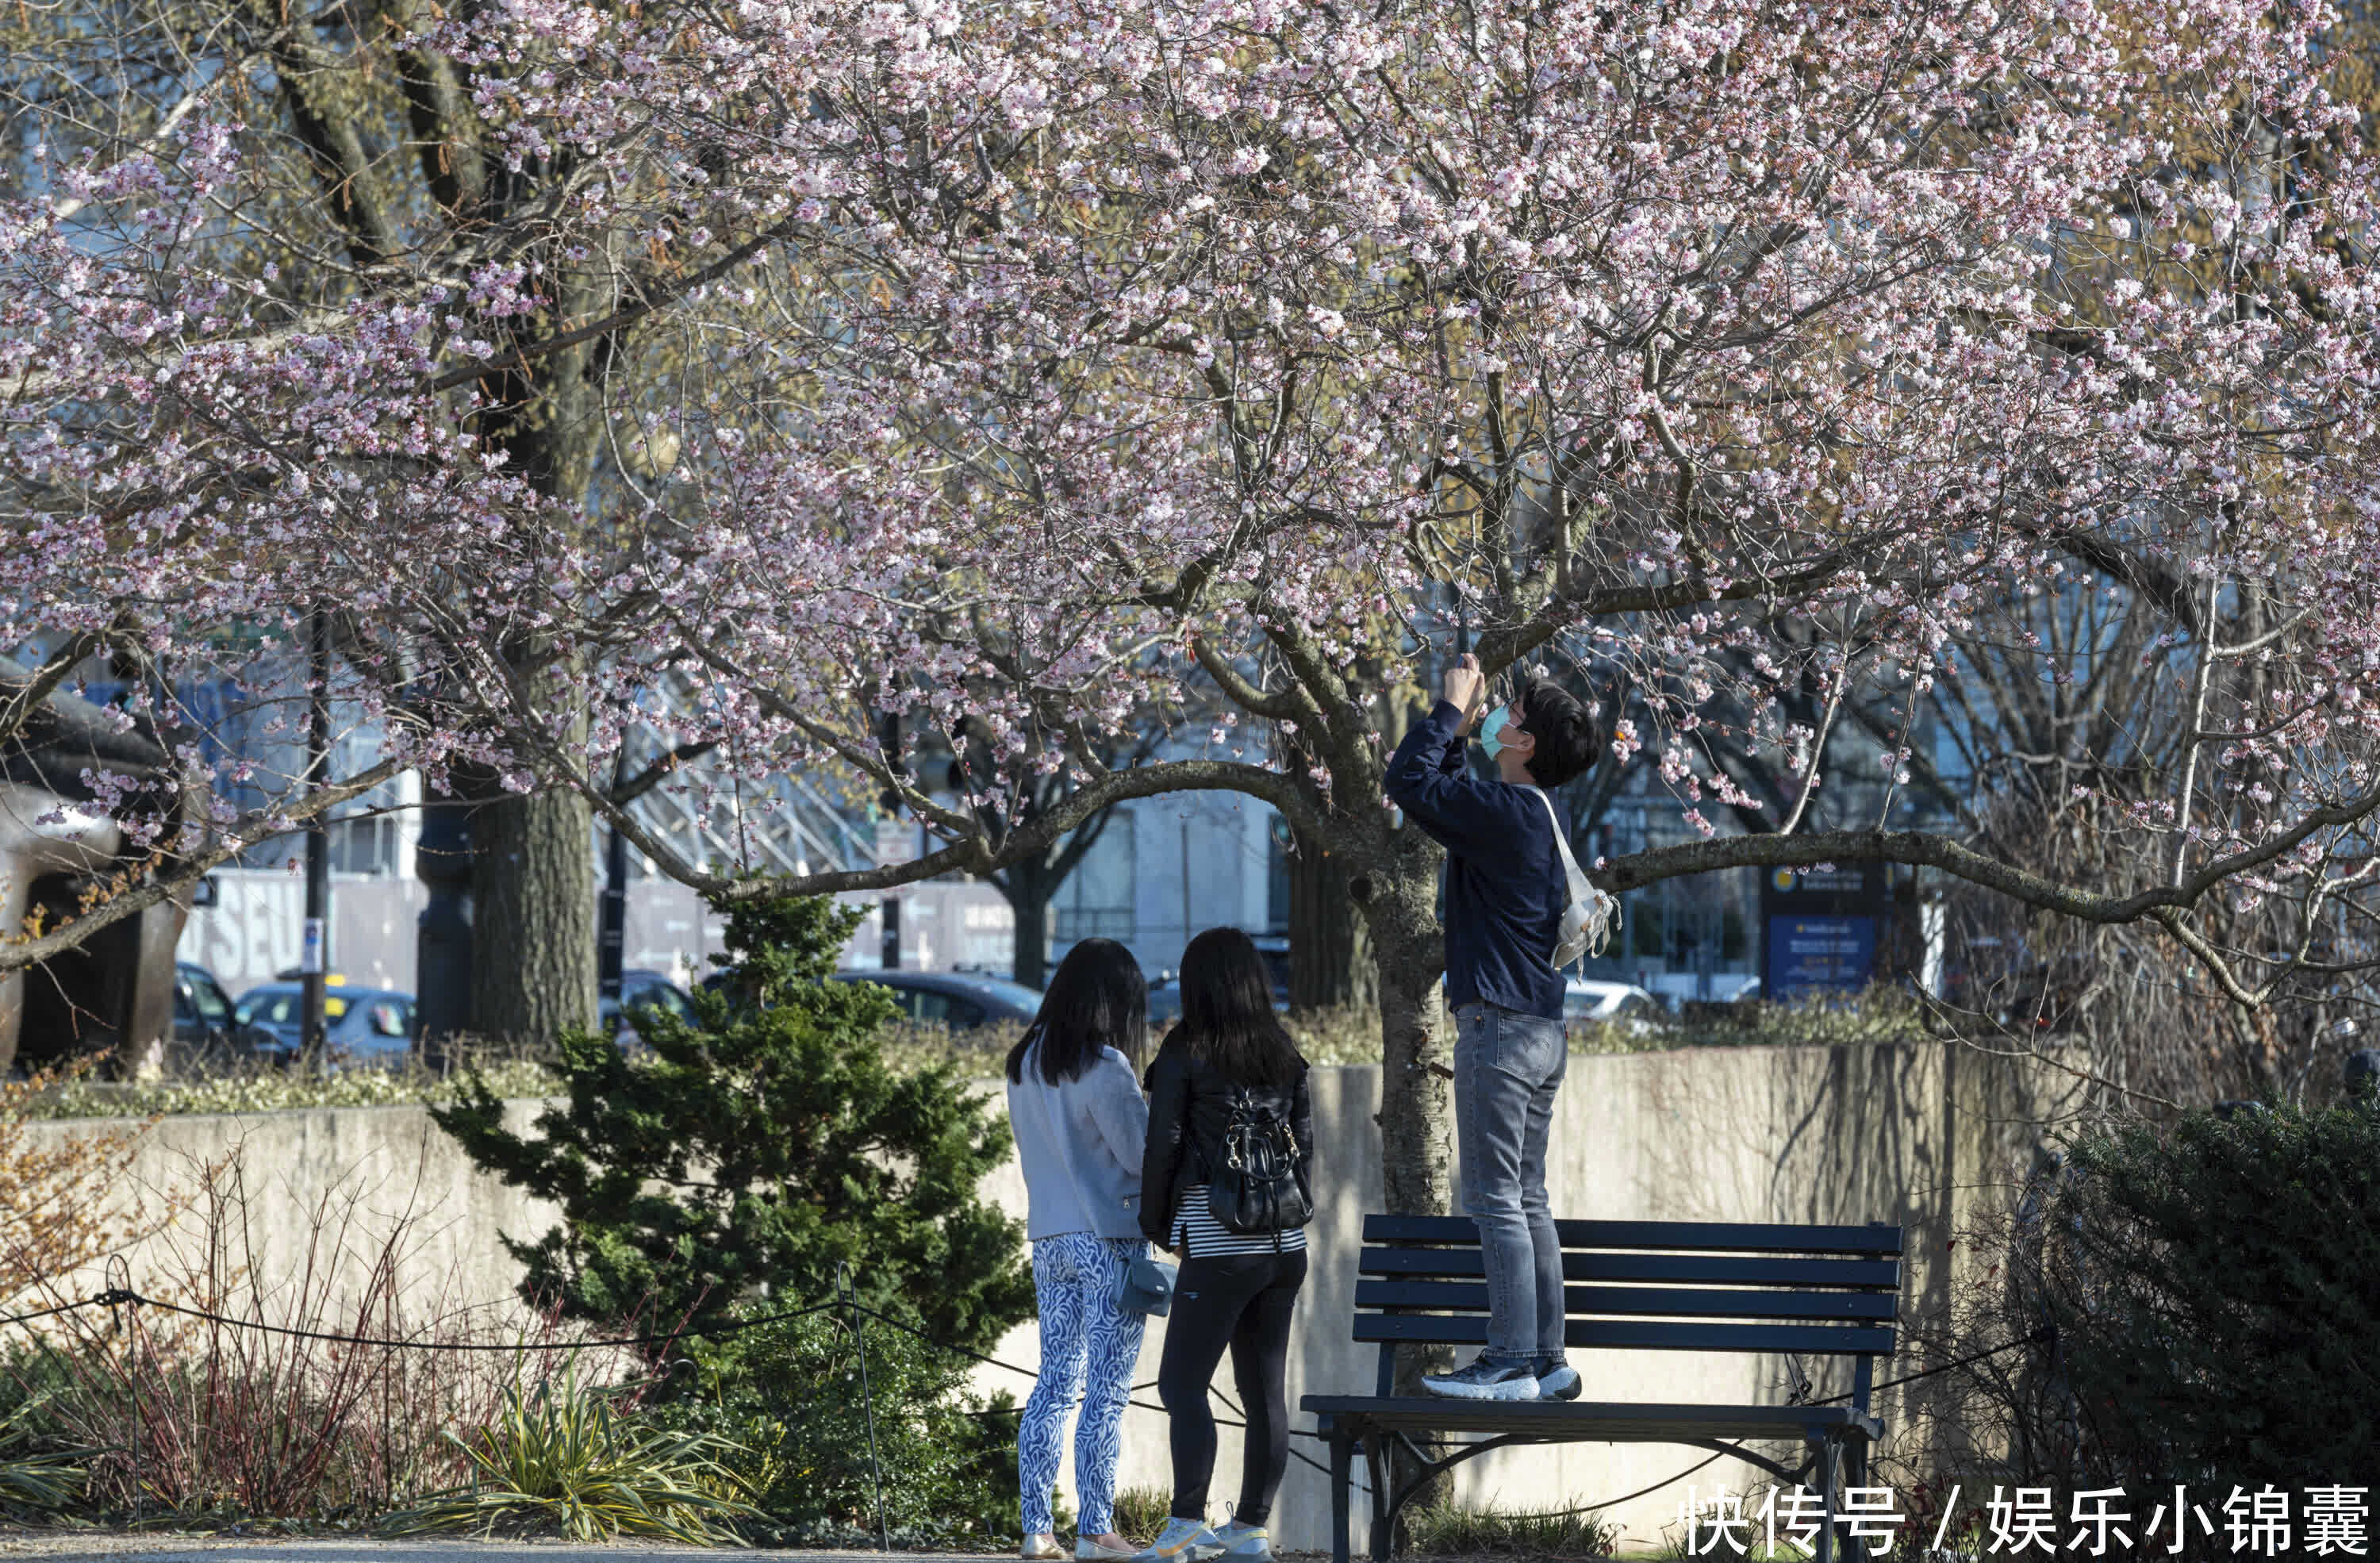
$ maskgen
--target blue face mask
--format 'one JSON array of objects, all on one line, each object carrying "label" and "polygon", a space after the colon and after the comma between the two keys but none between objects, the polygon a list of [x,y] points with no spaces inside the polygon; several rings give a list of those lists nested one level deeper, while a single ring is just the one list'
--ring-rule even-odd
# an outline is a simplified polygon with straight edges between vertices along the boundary
[{"label": "blue face mask", "polygon": [[1479,740],[1483,752],[1491,762],[1495,761],[1505,746],[1501,735],[1510,720],[1509,707],[1500,706],[1487,717],[1481,728]]}]

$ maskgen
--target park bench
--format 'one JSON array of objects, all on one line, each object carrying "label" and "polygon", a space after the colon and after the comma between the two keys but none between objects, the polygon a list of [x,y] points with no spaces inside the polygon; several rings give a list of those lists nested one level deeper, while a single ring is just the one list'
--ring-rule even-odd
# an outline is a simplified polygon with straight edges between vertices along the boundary
[{"label": "park bench", "polygon": [[[1371,1556],[1388,1558],[1396,1515],[1416,1492],[1459,1462],[1499,1447],[1548,1442],[1663,1442],[1725,1450],[1796,1486],[1816,1467],[1825,1508],[1819,1563],[1832,1563],[1838,1479],[1863,1484],[1868,1449],[1882,1427],[1868,1408],[1875,1360],[1892,1351],[1900,1279],[1901,1230],[1889,1225],[1830,1226],[1560,1219],[1569,1348],[1852,1357],[1853,1383],[1849,1403],[1750,1405],[1568,1401],[1500,1402],[1395,1395],[1394,1363],[1398,1345],[1478,1347],[1486,1342],[1486,1289],[1477,1230],[1469,1218],[1368,1216],[1356,1285],[1354,1339],[1379,1346],[1375,1394],[1304,1396],[1330,1450],[1335,1563],[1349,1563],[1353,1458],[1361,1450],[1371,1484]],[[1809,1459],[1796,1471],[1736,1441],[1800,1443]],[[1392,1495],[1390,1454],[1402,1446],[1418,1472]],[[1452,1432],[1481,1436],[1433,1459],[1419,1444]]]}]

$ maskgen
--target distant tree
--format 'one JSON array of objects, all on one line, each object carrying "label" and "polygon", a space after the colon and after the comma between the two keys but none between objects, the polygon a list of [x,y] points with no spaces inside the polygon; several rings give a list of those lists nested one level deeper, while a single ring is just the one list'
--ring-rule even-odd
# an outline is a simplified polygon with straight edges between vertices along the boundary
[{"label": "distant tree", "polygon": [[1031,1280],[1020,1260],[1022,1230],[978,1195],[979,1181],[1007,1157],[1006,1129],[948,1066],[900,1074],[884,1062],[877,1036],[895,1008],[882,987],[831,981],[835,958],[859,915],[819,897],[741,903],[730,913],[727,936],[735,980],[722,991],[698,992],[693,1023],[642,1010],[637,1022],[649,1053],[627,1057],[607,1038],[574,1032],[561,1048],[566,1100],[540,1113],[528,1136],[505,1128],[501,1102],[475,1078],[459,1101],[432,1114],[479,1165],[563,1209],[564,1222],[533,1241],[504,1240],[525,1268],[522,1295],[585,1319],[643,1317],[663,1325],[766,1293],[789,1303],[830,1295],[839,1264],[847,1266],[863,1302],[913,1317],[935,1339],[981,1349],[1032,1310]]}]

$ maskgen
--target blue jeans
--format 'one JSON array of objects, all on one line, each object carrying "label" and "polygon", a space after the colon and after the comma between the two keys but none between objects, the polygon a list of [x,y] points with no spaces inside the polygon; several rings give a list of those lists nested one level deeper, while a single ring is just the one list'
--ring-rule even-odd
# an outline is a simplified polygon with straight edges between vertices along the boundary
[{"label": "blue jeans", "polygon": [[1021,1521],[1027,1534],[1052,1531],[1052,1492],[1061,1461],[1065,1420],[1081,1388],[1082,1409],[1075,1437],[1075,1468],[1080,1533],[1092,1536],[1111,1531],[1121,1422],[1142,1342],[1146,1315],[1120,1309],[1115,1299],[1129,1260],[1146,1252],[1144,1242],[1072,1232],[1034,1241],[1030,1250],[1039,1313],[1040,1368],[1019,1424]]},{"label": "blue jeans", "polygon": [[1564,1023],[1475,1002],[1455,1010],[1454,1083],[1462,1199],[1479,1230],[1489,1310],[1486,1357],[1499,1365],[1560,1362],[1564,1354],[1565,1313],[1560,1246],[1553,1225],[1546,1184],[1546,1158],[1553,1104],[1566,1072],[1568,1052]]}]

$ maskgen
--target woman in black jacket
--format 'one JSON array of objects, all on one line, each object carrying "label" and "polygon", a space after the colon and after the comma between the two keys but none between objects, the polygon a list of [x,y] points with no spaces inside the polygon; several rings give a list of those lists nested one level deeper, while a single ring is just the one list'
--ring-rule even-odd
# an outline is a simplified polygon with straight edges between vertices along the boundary
[{"label": "woman in black jacket", "polygon": [[[1260,1233],[1229,1230],[1209,1208],[1209,1182],[1225,1165],[1224,1140],[1235,1112],[1289,1132],[1296,1184],[1311,1209],[1312,1112],[1306,1065],[1273,1012],[1264,963],[1245,933],[1223,927],[1193,939],[1182,960],[1183,1020],[1168,1034],[1148,1072],[1150,1121],[1142,1176],[1141,1226],[1146,1236],[1182,1257],[1160,1369],[1160,1395],[1170,1415],[1174,1488],[1169,1525],[1139,1559],[1144,1563],[1191,1563],[1221,1556],[1236,1560],[1270,1558],[1266,1522],[1286,1470],[1290,1435],[1285,1386],[1286,1351],[1294,1304],[1306,1273],[1306,1240],[1302,1225]],[[1242,1490],[1231,1524],[1213,1530],[1207,1525],[1208,1491],[1216,1457],[1216,1434],[1208,1388],[1227,1348],[1247,1421]]]}]

